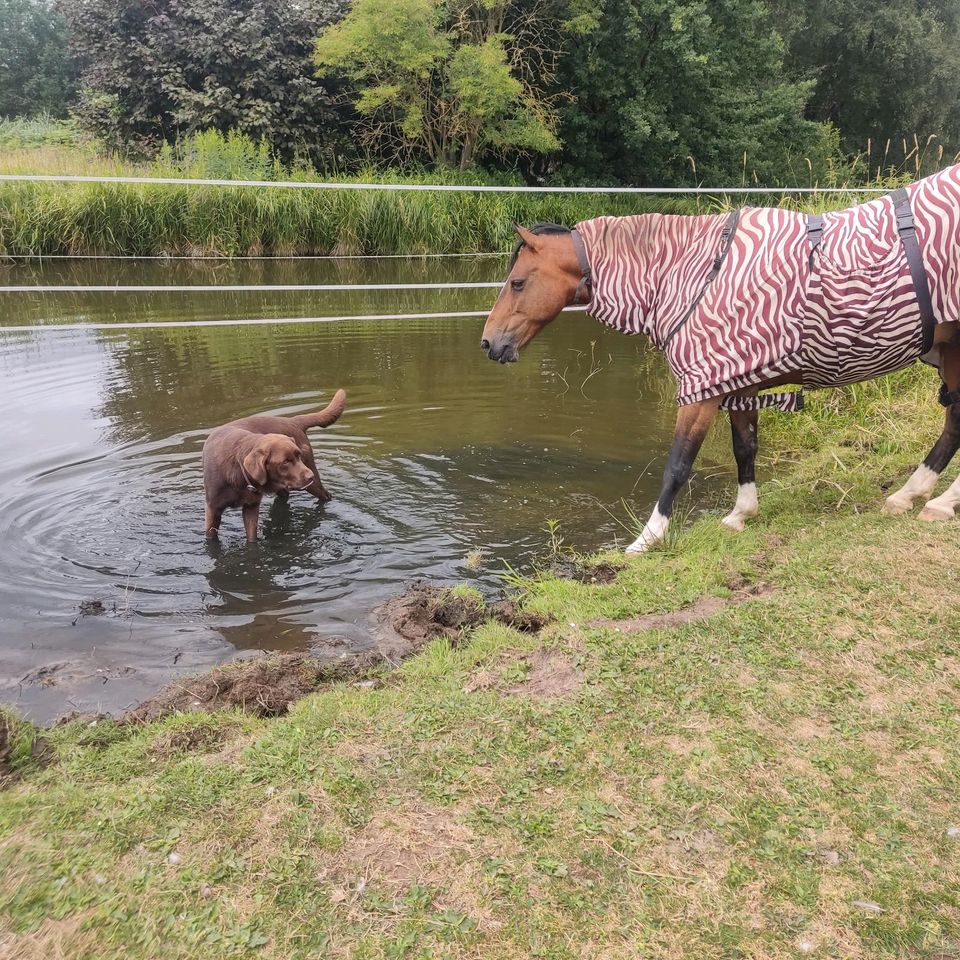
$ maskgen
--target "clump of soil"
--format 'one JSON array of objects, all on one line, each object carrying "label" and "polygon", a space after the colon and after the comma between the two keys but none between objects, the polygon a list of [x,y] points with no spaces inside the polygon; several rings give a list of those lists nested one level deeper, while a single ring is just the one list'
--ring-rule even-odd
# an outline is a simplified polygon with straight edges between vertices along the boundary
[{"label": "clump of soil", "polygon": [[523,611],[511,600],[488,606],[480,596],[466,595],[422,582],[416,582],[406,591],[383,604],[376,612],[381,649],[388,654],[406,656],[416,652],[434,639],[442,636],[456,642],[464,631],[492,619],[496,620],[523,632],[537,632],[550,621],[548,617]]},{"label": "clump of soil", "polygon": [[492,605],[488,608],[491,618],[523,633],[537,633],[550,623],[550,616],[520,609],[514,601],[506,600]]},{"label": "clump of soil", "polygon": [[197,677],[175,681],[135,708],[123,715],[122,722],[147,722],[176,712],[211,711],[237,709],[262,717],[276,716],[285,713],[291,704],[328,682],[362,676],[382,663],[382,656],[373,653],[363,654],[335,661],[320,661],[304,653],[291,653],[268,656],[221,666]]},{"label": "clump of soil", "polygon": [[625,565],[618,565],[606,562],[592,563],[585,563],[571,557],[560,556],[554,559],[548,571],[557,578],[574,580],[586,584],[608,584],[614,581]]}]

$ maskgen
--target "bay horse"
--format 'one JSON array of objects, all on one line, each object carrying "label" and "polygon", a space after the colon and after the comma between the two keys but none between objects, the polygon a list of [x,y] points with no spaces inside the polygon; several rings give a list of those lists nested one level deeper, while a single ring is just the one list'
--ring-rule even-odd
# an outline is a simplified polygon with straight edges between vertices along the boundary
[{"label": "bay horse", "polygon": [[[738,480],[737,502],[722,523],[737,532],[758,510],[755,465],[759,409],[801,410],[804,387],[832,387],[871,379],[921,360],[936,367],[941,378],[940,403],[946,408],[943,432],[921,464],[901,488],[887,498],[882,511],[895,515],[910,510],[916,497],[927,499],[960,444],[960,166],[954,166],[883,197],[833,213],[812,216],[776,208],[743,208],[730,213],[692,216],[656,214],[595,218],[568,228],[552,224],[515,228],[518,236],[506,280],[485,323],[480,346],[490,359],[504,363],[517,361],[520,350],[569,305],[586,305],[588,313],[622,333],[645,334],[665,355],[678,384],[678,418],[655,509],[627,553],[643,552],[665,538],[676,496],[687,481],[703,441],[721,409],[729,411]],[[919,517],[925,520],[950,519],[960,501],[960,478],[938,497],[928,500]],[[801,387],[795,392],[760,393],[787,383]]]}]

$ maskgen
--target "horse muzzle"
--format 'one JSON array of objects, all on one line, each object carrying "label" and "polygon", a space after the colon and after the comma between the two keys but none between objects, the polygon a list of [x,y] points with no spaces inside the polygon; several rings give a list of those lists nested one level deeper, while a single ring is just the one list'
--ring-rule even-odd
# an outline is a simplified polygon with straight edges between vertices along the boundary
[{"label": "horse muzzle", "polygon": [[481,339],[481,349],[485,352],[489,359],[502,363],[509,363],[518,361],[519,352],[514,342],[507,340],[496,339],[492,342],[486,339]]}]

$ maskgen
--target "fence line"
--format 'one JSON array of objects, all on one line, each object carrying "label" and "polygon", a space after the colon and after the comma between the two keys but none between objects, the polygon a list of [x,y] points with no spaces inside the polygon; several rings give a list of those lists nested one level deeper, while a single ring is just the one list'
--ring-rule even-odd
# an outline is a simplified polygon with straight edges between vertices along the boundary
[{"label": "fence line", "polygon": [[[281,318],[246,318],[215,320],[119,322],[87,322],[72,324],[44,324],[0,326],[0,333],[21,332],[100,330],[160,329],[164,328],[217,327],[330,323],[349,321],[401,321],[427,319],[451,319],[487,317],[490,311],[471,311],[395,314]],[[565,307],[563,312],[585,312],[586,306]]]},{"label": "fence line", "polygon": [[518,186],[512,185],[380,183],[201,179],[196,178],[57,175],[0,174],[0,181],[11,182],[111,183],[130,184],[162,184],[192,186],[253,187],[281,189],[336,190],[403,192],[517,193],[598,194],[698,195],[839,193],[843,194],[888,193],[887,187],[729,187],[634,187],[612,186]]},{"label": "fence line", "polygon": [[503,281],[483,282],[392,283],[344,284],[267,284],[173,285],[0,285],[0,293],[142,293],[165,292],[278,292],[302,291],[325,292],[372,291],[441,290],[482,289],[501,288]]}]

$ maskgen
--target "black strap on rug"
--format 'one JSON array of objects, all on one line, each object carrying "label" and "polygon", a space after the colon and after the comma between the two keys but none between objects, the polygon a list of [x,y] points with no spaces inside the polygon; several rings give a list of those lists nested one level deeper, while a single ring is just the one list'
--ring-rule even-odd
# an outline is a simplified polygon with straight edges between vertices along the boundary
[{"label": "black strap on rug", "polygon": [[810,249],[808,263],[812,270],[815,254],[822,241],[824,225],[824,219],[822,214],[809,214],[807,218],[807,234],[810,245]]},{"label": "black strap on rug", "polygon": [[898,188],[890,193],[893,200],[898,232],[902,243],[914,286],[922,324],[922,346],[921,355],[927,354],[932,347],[936,325],[928,281],[917,237],[914,218],[908,194],[905,188]]},{"label": "black strap on rug", "polygon": [[[584,242],[578,230],[575,228],[571,230],[571,237],[581,272],[581,277],[573,297],[572,304],[589,303],[592,298],[592,271],[586,251]],[[586,300],[581,301],[581,294],[586,293]]]},{"label": "black strap on rug", "polygon": [[673,327],[659,346],[660,349],[665,351],[672,339],[688,321],[696,308],[706,293],[710,285],[719,273],[728,253],[739,222],[741,210],[736,208],[729,215],[722,231],[720,248],[702,288],[680,320]]}]

